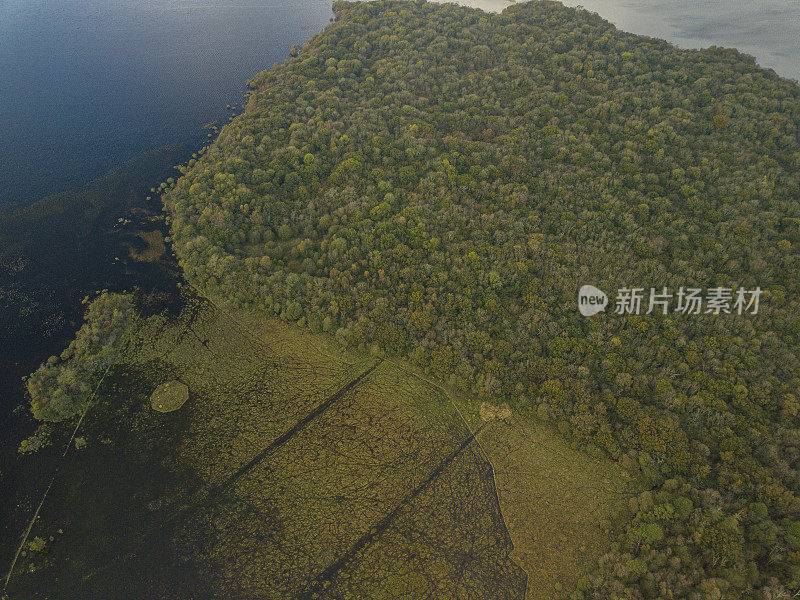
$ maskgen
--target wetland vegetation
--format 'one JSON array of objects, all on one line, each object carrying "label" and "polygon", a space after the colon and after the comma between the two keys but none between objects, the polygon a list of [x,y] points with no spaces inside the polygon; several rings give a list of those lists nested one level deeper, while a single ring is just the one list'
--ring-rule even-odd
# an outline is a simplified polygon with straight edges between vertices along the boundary
[{"label": "wetland vegetation", "polygon": [[[526,583],[536,599],[559,583],[558,569],[526,574],[510,556],[513,549],[485,449],[506,438],[506,421],[483,422],[474,404],[453,397],[410,364],[366,356],[342,348],[332,340],[247,310],[218,309],[207,300],[191,296],[178,317],[154,316],[144,321],[101,388],[98,405],[90,411],[85,423],[86,448],[75,452],[30,539],[54,540],[26,553],[11,593],[30,598],[124,597],[129,585],[148,598],[229,596],[239,598],[344,597],[377,598],[525,598]],[[563,467],[589,485],[603,473],[610,497],[627,491],[610,463],[571,452],[576,462]],[[180,409],[166,414],[152,409],[149,395],[164,383],[177,381],[188,387],[189,399]],[[575,521],[574,505],[586,506],[590,516],[601,492],[592,499],[578,483],[568,511],[558,505],[566,496],[548,496],[554,504],[538,523]],[[535,445],[514,445],[523,454],[539,452],[538,443],[564,445],[554,432],[537,432]],[[570,545],[546,549],[554,564]],[[590,519],[578,524],[582,532],[601,531]],[[555,479],[546,476],[539,490],[547,495]],[[588,564],[568,573],[569,582],[587,571]],[[516,493],[508,489],[501,501],[513,501]],[[608,513],[609,523],[622,509]]]}]

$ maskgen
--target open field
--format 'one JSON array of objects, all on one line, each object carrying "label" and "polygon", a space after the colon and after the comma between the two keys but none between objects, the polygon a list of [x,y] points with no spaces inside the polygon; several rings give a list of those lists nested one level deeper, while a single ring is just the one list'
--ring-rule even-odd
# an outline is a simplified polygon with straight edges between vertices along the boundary
[{"label": "open field", "polygon": [[501,513],[514,548],[510,556],[525,572],[527,577],[526,600],[546,600],[569,597],[583,576],[591,575],[599,557],[610,549],[612,539],[610,531],[627,512],[627,499],[638,492],[631,477],[611,460],[593,457],[574,448],[550,426],[538,420],[532,415],[513,412],[508,419],[495,418],[485,423],[478,404],[438,385],[405,364],[397,362],[394,367],[408,377],[424,378],[428,385],[447,395],[469,429],[476,432],[477,449],[490,464]]},{"label": "open field", "polygon": [[[524,600],[527,574],[538,590],[547,578],[563,577],[567,567],[580,569],[576,545],[531,537],[527,520],[566,525],[586,543],[599,531],[589,519],[612,508],[609,498],[586,487],[591,477],[571,479],[553,470],[559,461],[579,461],[565,470],[585,471],[582,455],[559,453],[551,434],[542,433],[535,453],[501,453],[502,443],[519,444],[523,434],[507,435],[498,421],[480,428],[475,414],[464,419],[443,389],[401,364],[344,352],[332,341],[244,311],[221,311],[205,300],[194,298],[176,320],[150,319],[127,350],[123,363],[103,385],[103,401],[90,415],[85,433],[89,448],[74,453],[32,534],[49,541],[44,551],[28,553],[10,589],[14,598],[319,598]],[[189,386],[189,401],[174,413],[151,410],[149,396],[159,385],[174,379]],[[557,508],[525,496],[528,476]],[[488,457],[502,465],[496,473],[501,486],[500,503]],[[530,554],[542,553],[543,571],[538,572]],[[594,461],[592,476],[611,466]],[[542,461],[539,470],[531,471],[531,461]],[[619,481],[609,477],[609,491]],[[505,524],[512,515],[511,536]],[[524,508],[507,501],[529,502]]]},{"label": "open field", "polygon": [[633,482],[611,461],[592,457],[575,450],[543,424],[515,415],[508,422],[494,421],[477,438],[492,464],[502,512],[514,545],[511,556],[528,574],[527,600],[546,600],[559,597],[564,590],[573,590],[580,576],[591,572],[598,559],[610,546],[609,527],[626,509],[627,499],[633,489]]}]

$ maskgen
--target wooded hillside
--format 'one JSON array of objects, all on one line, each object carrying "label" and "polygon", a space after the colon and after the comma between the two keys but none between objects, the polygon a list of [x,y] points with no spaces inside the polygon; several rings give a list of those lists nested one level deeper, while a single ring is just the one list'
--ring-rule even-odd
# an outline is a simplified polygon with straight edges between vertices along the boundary
[{"label": "wooded hillside", "polygon": [[[284,63],[255,77],[247,111],[232,122],[163,197],[171,212],[175,248],[189,280],[210,294],[264,309],[315,331],[328,331],[346,344],[409,357],[464,393],[535,410],[581,447],[608,454],[638,472],[647,491],[632,502],[633,515],[617,547],[579,594],[586,598],[781,598],[800,590],[800,405],[796,396],[799,381],[800,289],[800,88],[733,50],[682,51],[662,41],[622,33],[595,15],[548,2],[521,3],[495,15],[448,4],[389,1],[335,4],[336,21]],[[602,315],[586,319],[577,312],[576,293],[586,283],[610,293],[622,287],[764,289],[758,313]]]}]

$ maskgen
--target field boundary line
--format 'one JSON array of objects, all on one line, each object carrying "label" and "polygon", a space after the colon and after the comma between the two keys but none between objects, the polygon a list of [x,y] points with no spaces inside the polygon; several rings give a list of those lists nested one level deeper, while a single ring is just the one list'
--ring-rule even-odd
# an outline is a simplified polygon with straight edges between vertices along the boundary
[{"label": "field boundary line", "polygon": [[223,493],[227,490],[242,477],[270,456],[318,417],[324,413],[338,400],[348,392],[354,389],[383,363],[382,359],[378,359],[367,369],[325,399],[313,410],[287,430],[237,470],[225,480],[208,488],[203,492],[198,492],[203,495],[182,508],[175,514],[146,534],[145,538],[135,545],[134,549],[126,553],[112,558],[109,562],[86,575],[73,588],[81,587],[95,576],[106,571],[115,565],[133,558],[150,537],[174,526],[206,504],[210,504],[216,495]]},{"label": "field boundary line", "polygon": [[[496,510],[502,525],[505,537],[513,552],[515,547],[502,510],[499,497],[499,489],[494,467],[488,453],[482,443],[479,435],[491,421],[483,421],[474,431],[453,397],[442,385],[428,377],[415,372],[397,361],[391,361],[395,367],[440,391],[449,401],[461,419],[466,428],[471,434],[483,459],[489,467],[492,484],[492,495]],[[528,585],[530,578],[530,573],[509,554],[509,558],[525,575],[525,593],[523,597],[527,597]]]},{"label": "field boundary line", "polygon": [[392,524],[402,509],[412,502],[432,484],[441,474],[476,438],[476,434],[482,429],[483,424],[476,433],[471,433],[452,451],[440,462],[426,478],[405,495],[391,511],[380,519],[358,538],[346,552],[317,575],[310,586],[295,596],[296,600],[308,600],[320,598],[326,581],[334,577],[353,560],[359,553],[382,535]]}]

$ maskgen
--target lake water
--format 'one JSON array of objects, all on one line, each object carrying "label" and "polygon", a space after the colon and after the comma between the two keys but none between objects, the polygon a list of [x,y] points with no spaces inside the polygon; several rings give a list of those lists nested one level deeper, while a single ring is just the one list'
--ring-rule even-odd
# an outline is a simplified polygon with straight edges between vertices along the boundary
[{"label": "lake water", "polygon": [[241,104],[247,80],[261,70],[287,58],[291,44],[301,43],[323,28],[332,16],[330,0],[105,0],[0,0],[0,110],[4,125],[0,143],[0,205],[9,201],[26,204],[45,195],[82,185],[141,152],[169,143],[203,137],[202,124],[227,118],[226,104]]}]

